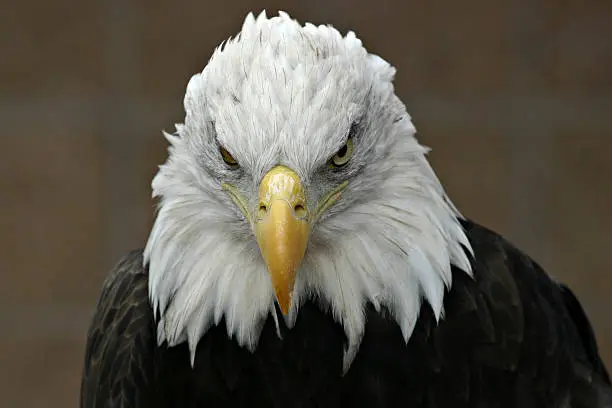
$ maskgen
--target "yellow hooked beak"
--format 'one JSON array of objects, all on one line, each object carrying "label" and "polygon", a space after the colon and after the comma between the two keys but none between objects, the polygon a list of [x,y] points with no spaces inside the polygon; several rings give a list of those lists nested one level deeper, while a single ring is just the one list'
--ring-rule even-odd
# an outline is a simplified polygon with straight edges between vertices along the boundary
[{"label": "yellow hooked beak", "polygon": [[267,173],[262,180],[259,187],[259,204],[254,223],[254,229],[259,246],[270,275],[278,303],[283,314],[287,314],[290,310],[296,274],[303,259],[307,244],[310,230],[308,209],[306,205],[304,190],[298,175],[292,170],[284,166],[276,166]]}]

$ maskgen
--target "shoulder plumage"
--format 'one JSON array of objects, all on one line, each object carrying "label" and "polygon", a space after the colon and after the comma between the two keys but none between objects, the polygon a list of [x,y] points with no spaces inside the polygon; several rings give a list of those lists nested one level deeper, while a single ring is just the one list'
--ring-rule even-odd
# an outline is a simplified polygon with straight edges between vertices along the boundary
[{"label": "shoulder plumage", "polygon": [[[529,256],[498,234],[474,223],[465,220],[463,225],[474,249],[474,271],[475,289],[472,294],[483,299],[487,316],[491,315],[495,334],[489,338],[496,347],[487,349],[483,346],[484,356],[488,363],[504,361],[507,369],[515,371],[526,381],[538,381],[541,372],[556,372],[556,383],[551,381],[549,391],[566,388],[571,406],[608,407],[612,401],[612,389],[608,375],[599,354],[593,329],[578,299],[568,287],[552,278],[542,267]],[[498,353],[491,354],[490,349],[497,349]]]},{"label": "shoulder plumage", "polygon": [[81,387],[81,408],[110,407],[133,408],[150,406],[150,395],[147,391],[151,380],[152,370],[153,351],[155,344],[153,315],[148,298],[148,275],[143,265],[142,250],[130,252],[115,266],[106,279],[87,336],[83,377]]}]

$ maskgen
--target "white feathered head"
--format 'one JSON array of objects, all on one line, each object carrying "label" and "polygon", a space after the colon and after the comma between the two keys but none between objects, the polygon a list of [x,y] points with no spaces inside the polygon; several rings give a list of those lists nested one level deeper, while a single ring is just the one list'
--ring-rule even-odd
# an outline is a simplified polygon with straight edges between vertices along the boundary
[{"label": "white feathered head", "polygon": [[249,13],[239,35],[217,48],[205,69],[190,79],[184,101],[186,119],[174,135],[165,135],[171,144],[168,159],[153,180],[153,194],[161,199],[159,211],[145,250],[145,263],[149,269],[150,298],[158,317],[158,341],[174,345],[187,340],[193,356],[198,342],[210,326],[225,320],[228,335],[253,351],[256,346],[263,323],[270,315],[277,319],[276,301],[289,328],[295,322],[301,304],[314,299],[342,325],[349,341],[344,361],[346,370],[357,351],[365,326],[365,305],[385,306],[397,321],[407,342],[416,323],[422,300],[429,303],[437,319],[442,315],[445,287],[451,286],[451,263],[470,273],[464,248],[471,248],[458,221],[459,216],[425,158],[427,150],[416,141],[413,122],[393,90],[394,68],[378,56],[368,53],[352,31],[344,37],[331,26],[300,25],[284,13],[270,19],[263,13],[256,18]]}]

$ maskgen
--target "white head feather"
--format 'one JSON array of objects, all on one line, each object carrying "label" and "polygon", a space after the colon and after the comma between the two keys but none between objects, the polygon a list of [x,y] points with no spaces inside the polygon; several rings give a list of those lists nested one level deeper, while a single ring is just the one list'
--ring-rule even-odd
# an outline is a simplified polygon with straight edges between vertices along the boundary
[{"label": "white head feather", "polygon": [[[295,322],[300,306],[314,295],[343,327],[349,343],[344,360],[347,369],[358,350],[365,326],[365,305],[385,306],[397,321],[407,342],[412,333],[423,300],[429,303],[437,319],[442,315],[445,289],[451,286],[451,263],[471,275],[466,252],[472,249],[459,223],[458,214],[424,156],[428,151],[414,138],[415,130],[402,102],[393,93],[394,68],[381,58],[367,52],[352,31],[344,37],[330,26],[300,25],[284,13],[269,19],[263,13],[256,19],[249,13],[238,36],[216,49],[207,66],[189,81],[184,104],[186,112],[185,124],[176,126],[178,135],[166,135],[170,143],[169,158],[152,181],[153,195],[161,198],[158,214],[145,249],[145,263],[149,269],[149,293],[158,318],[158,342],[172,346],[188,340],[193,360],[198,342],[210,326],[225,319],[228,335],[244,346],[254,351],[264,322],[271,314],[276,319],[273,288],[249,222],[221,187],[222,182],[233,184],[251,207],[256,204],[258,183],[272,166],[283,163],[299,174],[311,203],[345,180],[349,183],[341,198],[312,228],[310,242],[296,279],[293,305],[286,321],[289,327]],[[345,143],[349,129],[356,124],[360,128],[351,165],[341,172],[332,172],[325,163]],[[239,170],[229,169],[220,158],[219,145],[227,149],[240,164]]]}]

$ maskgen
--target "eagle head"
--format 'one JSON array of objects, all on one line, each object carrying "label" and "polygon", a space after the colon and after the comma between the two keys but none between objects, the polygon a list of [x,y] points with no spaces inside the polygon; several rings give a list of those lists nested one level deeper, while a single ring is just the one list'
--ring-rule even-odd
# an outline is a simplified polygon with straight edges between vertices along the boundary
[{"label": "eagle head", "polygon": [[172,346],[187,340],[193,359],[198,342],[210,326],[225,321],[228,335],[247,348],[255,350],[264,321],[271,315],[277,320],[276,302],[288,327],[293,325],[305,301],[315,301],[343,327],[348,340],[344,360],[346,370],[356,353],[365,328],[365,305],[384,306],[398,323],[406,342],[412,333],[422,301],[428,302],[438,320],[442,316],[444,291],[451,285],[451,263],[470,274],[470,265],[463,248],[470,248],[455,209],[426,159],[427,149],[418,143],[410,116],[393,89],[394,67],[378,56],[368,53],[353,32],[343,36],[331,26],[301,25],[284,13],[268,19],[264,12],[256,18],[249,13],[239,34],[217,48],[203,71],[190,79],[184,100],[185,119],[168,138],[170,155],[152,181],[153,194],[160,199],[158,212],[145,249],[145,262],[149,270],[149,294],[158,320],[158,342]]}]

